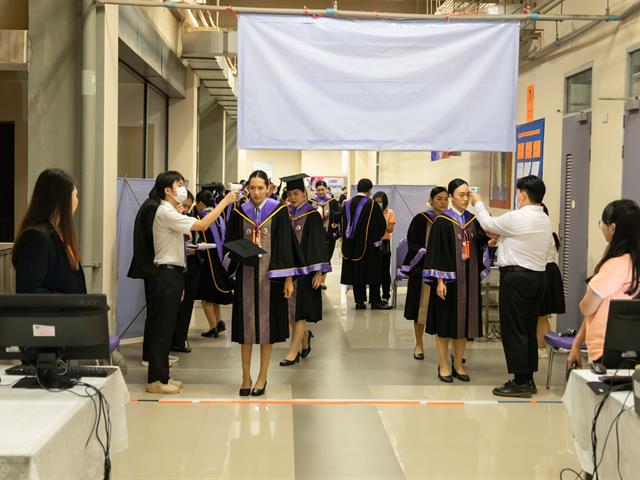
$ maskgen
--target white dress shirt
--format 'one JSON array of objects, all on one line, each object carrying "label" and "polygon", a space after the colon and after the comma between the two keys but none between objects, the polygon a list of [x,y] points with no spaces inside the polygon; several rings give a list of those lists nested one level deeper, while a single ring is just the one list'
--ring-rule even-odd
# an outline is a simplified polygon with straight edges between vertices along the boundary
[{"label": "white dress shirt", "polygon": [[486,231],[500,235],[498,247],[498,266],[502,267],[511,266],[517,266],[535,271],[545,271],[549,252],[553,245],[552,229],[550,219],[544,212],[542,206],[527,205],[519,209],[508,212],[503,215],[496,217],[491,216],[482,201],[475,204],[477,220]]},{"label": "white dress shirt", "polygon": [[180,214],[172,204],[164,200],[160,204],[156,213],[153,224],[153,236],[155,252],[155,256],[154,261],[155,265],[172,265],[181,267],[185,267],[185,252],[184,235],[189,235],[193,224],[198,220],[186,215]]}]

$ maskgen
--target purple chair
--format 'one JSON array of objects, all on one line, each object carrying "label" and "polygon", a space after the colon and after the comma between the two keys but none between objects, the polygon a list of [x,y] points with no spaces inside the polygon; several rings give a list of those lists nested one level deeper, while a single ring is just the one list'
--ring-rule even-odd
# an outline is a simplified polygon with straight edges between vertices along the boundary
[{"label": "purple chair", "polygon": [[[554,356],[556,352],[568,353],[572,346],[575,336],[562,336],[555,332],[550,332],[544,335],[545,341],[549,347],[551,347],[549,355],[546,384],[546,388],[549,390],[552,371]],[[581,347],[582,352],[586,352],[586,344],[583,343]]]},{"label": "purple chair", "polygon": [[394,309],[397,305],[397,290],[399,282],[407,279],[408,277],[404,274],[401,271],[402,264],[408,252],[408,244],[406,238],[403,238],[398,244],[396,248],[395,257],[395,273],[393,277],[392,287],[393,289],[393,301]]},{"label": "purple chair", "polygon": [[[120,345],[120,339],[118,336],[114,335],[110,335],[109,338],[109,349],[111,355]],[[113,363],[112,360],[111,363]]]}]

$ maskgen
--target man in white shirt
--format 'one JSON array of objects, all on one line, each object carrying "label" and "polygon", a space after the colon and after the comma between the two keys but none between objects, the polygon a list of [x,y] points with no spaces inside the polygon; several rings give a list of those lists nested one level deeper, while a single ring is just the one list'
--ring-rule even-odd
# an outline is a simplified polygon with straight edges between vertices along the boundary
[{"label": "man in white shirt", "polygon": [[178,318],[180,305],[184,290],[184,276],[186,264],[184,236],[193,231],[206,231],[224,211],[227,206],[237,200],[237,193],[231,192],[206,216],[200,220],[182,214],[184,210],[182,203],[188,198],[183,176],[177,171],[168,171],[158,176],[152,193],[160,202],[153,223],[153,237],[155,256],[154,261],[155,269],[150,278],[150,304],[146,307],[149,309],[148,358],[149,363],[147,393],[172,394],[180,393],[183,383],[169,378],[169,369],[168,358],[175,329]]},{"label": "man in white shirt", "polygon": [[514,379],[493,390],[494,395],[502,396],[529,398],[538,391],[532,378],[533,374],[538,368],[537,338],[536,334],[538,314],[544,291],[547,254],[553,242],[551,223],[548,216],[544,213],[542,205],[546,188],[541,178],[532,175],[518,179],[516,199],[518,209],[497,217],[490,216],[479,194],[472,194],[471,201],[476,208],[476,216],[482,227],[487,231],[499,235],[498,258],[497,264],[500,268],[500,280],[499,309],[502,341],[509,373],[514,374]]}]

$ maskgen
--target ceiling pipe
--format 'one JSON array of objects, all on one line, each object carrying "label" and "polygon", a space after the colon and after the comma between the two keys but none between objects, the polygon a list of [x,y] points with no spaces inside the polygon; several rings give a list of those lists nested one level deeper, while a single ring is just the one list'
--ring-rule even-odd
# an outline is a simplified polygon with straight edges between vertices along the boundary
[{"label": "ceiling pipe", "polygon": [[452,21],[523,21],[527,20],[536,21],[620,21],[619,17],[615,15],[548,15],[535,12],[527,14],[499,15],[438,15],[403,13],[352,11],[345,11],[332,8],[322,9],[288,9],[226,6],[189,4],[172,2],[166,2],[160,3],[154,0],[96,0],[96,3],[103,5],[123,5],[145,7],[160,7],[181,10],[204,10],[237,14],[247,13],[260,14],[300,15],[361,19],[394,19],[417,20]]},{"label": "ceiling pipe", "polygon": [[[556,49],[580,36],[589,31],[602,22],[602,20],[598,21],[594,21],[581,27],[538,50],[524,57],[523,61],[525,62],[532,61]],[[622,21],[627,19],[636,12],[640,10],[640,0],[638,1],[624,10],[618,17],[619,21]]]}]

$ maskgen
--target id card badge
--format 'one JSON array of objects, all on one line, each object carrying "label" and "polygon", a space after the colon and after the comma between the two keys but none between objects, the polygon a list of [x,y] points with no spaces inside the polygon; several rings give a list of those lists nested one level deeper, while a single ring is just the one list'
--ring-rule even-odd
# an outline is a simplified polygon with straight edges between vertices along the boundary
[{"label": "id card badge", "polygon": [[462,242],[462,260],[468,260],[470,257],[470,246],[469,241],[470,240],[466,239]]}]

